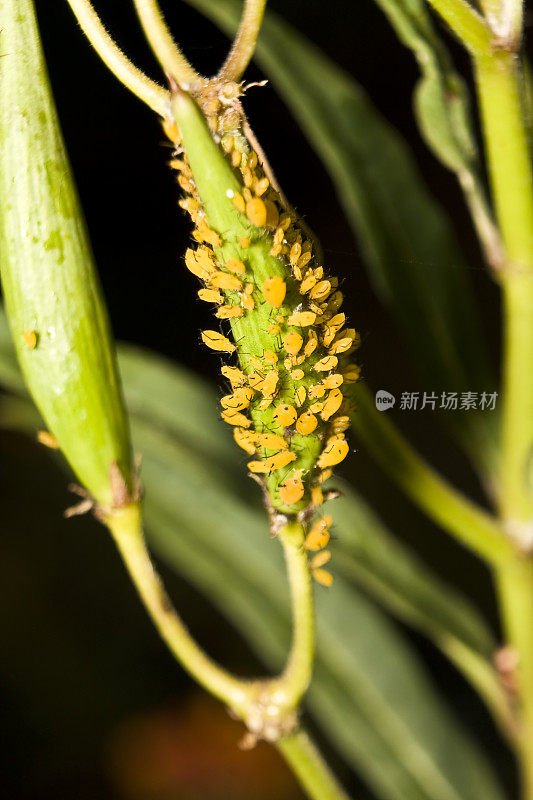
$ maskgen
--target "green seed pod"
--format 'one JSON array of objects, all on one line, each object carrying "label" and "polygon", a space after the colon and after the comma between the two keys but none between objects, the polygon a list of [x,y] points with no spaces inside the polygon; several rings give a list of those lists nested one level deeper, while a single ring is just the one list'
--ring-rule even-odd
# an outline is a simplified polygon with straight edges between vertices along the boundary
[{"label": "green seed pod", "polygon": [[6,51],[0,62],[0,273],[10,327],[19,360],[30,393],[55,440],[80,481],[102,507],[124,504],[132,487],[130,441],[109,324],[50,89],[32,0],[2,0],[0,7],[0,27]]},{"label": "green seed pod", "polygon": [[236,442],[255,458],[248,463],[249,471],[261,477],[274,508],[288,514],[322,502],[321,483],[349,452],[344,432],[348,426],[348,403],[343,394],[343,384],[357,379],[358,369],[346,359],[359,343],[356,331],[344,327],[345,317],[339,310],[342,300],[337,279],[326,277],[308,234],[273,184],[267,165],[246,133],[247,126],[237,99],[236,84],[205,86],[199,99],[204,112],[190,96],[174,87],[171,107],[177,129],[167,121],[164,128],[176,145],[176,157],[169,164],[178,171],[178,182],[187,196],[179,204],[191,214],[198,248],[186,251],[186,267],[201,279],[205,287],[198,292],[201,299],[216,304],[216,318],[230,322],[232,341],[215,329],[202,332],[203,343],[220,353],[237,353],[239,367],[223,366],[222,371],[232,390],[221,399],[223,420],[234,426]]}]

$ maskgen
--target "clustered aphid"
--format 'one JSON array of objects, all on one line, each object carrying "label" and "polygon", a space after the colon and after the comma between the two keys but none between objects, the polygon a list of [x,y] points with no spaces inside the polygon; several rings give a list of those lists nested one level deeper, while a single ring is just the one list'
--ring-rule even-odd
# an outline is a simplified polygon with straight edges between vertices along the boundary
[{"label": "clustered aphid", "polygon": [[[164,129],[176,148],[170,166],[178,172],[177,180],[185,195],[179,202],[194,222],[193,236],[198,245],[186,251],[185,266],[202,281],[199,298],[214,305],[216,318],[230,322],[232,340],[215,329],[202,332],[202,342],[217,352],[237,355],[238,364],[221,368],[231,390],[221,398],[222,418],[234,428],[235,442],[253,458],[247,464],[249,471],[260,478],[274,510],[288,515],[320,506],[324,499],[321,486],[350,451],[344,434],[349,426],[350,403],[342,392],[345,385],[357,381],[360,369],[349,358],[360,342],[355,330],[346,326],[345,314],[340,310],[343,299],[337,278],[326,275],[312,240],[273,183],[271,171],[251,138],[232,83],[225,94],[219,88],[206,100],[205,86],[199,102],[209,123],[211,143],[225,163],[218,175],[223,175],[224,197],[216,200],[224,215],[212,213],[196,177],[185,134],[182,141],[177,125],[167,121]],[[312,524],[305,545],[311,551],[322,550],[329,540],[330,516],[325,516]],[[321,568],[330,557],[323,552],[314,557],[311,566],[316,579],[329,586],[331,574]],[[175,114],[181,131],[181,116]]]}]

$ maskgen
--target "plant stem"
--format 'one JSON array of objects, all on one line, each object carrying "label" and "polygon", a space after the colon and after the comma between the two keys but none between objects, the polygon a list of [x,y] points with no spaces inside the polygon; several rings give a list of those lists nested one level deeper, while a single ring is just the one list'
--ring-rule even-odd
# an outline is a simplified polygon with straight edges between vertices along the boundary
[{"label": "plant stem", "polygon": [[172,75],[179,84],[183,87],[201,83],[203,79],[194,69],[182,53],[172,36],[166,24],[162,13],[156,0],[133,0],[141,25],[154,54],[165,71]]},{"label": "plant stem", "polygon": [[384,470],[421,509],[462,543],[491,564],[497,565],[513,556],[513,546],[504,536],[501,528],[491,516],[459,492],[426,463],[383,413],[376,410],[371,396],[363,384],[354,384],[352,394],[357,408],[351,415],[351,422],[358,435],[374,458]]},{"label": "plant stem", "polygon": [[312,674],[314,655],[314,609],[312,583],[307,554],[303,546],[305,534],[303,526],[297,523],[289,523],[278,534],[284,549],[291,594],[293,629],[293,641],[287,664],[279,680],[286,697],[285,702],[288,707],[296,708],[308,687]]},{"label": "plant stem", "polygon": [[197,682],[225,703],[237,711],[241,710],[246,701],[249,682],[238,680],[211,660],[193,639],[174,608],[151,561],[145,542],[142,528],[140,507],[136,504],[124,508],[121,513],[108,516],[105,520],[139,595],[158,631],[175,657]]},{"label": "plant stem", "polygon": [[491,49],[491,32],[484,19],[466,0],[428,0],[429,4],[435,8],[470,52],[475,55],[488,54]]},{"label": "plant stem", "polygon": [[309,797],[313,800],[349,800],[348,796],[340,785],[310,738],[305,731],[301,730],[294,734],[281,740],[277,744],[277,748],[291,768]]},{"label": "plant stem", "polygon": [[502,621],[507,641],[515,651],[518,657],[518,692],[520,700],[520,726],[518,742],[522,781],[522,799],[527,800],[533,799],[533,623],[533,562],[531,558],[523,558],[517,557],[514,563],[505,566],[496,571],[496,585],[498,592]]},{"label": "plant stem", "polygon": [[110,70],[122,84],[163,118],[168,115],[168,92],[137,69],[116,44],[105,29],[89,0],[67,0],[83,31],[93,47]]},{"label": "plant stem", "polygon": [[224,80],[238,81],[244,73],[253,55],[262,21],[267,0],[246,0],[239,29],[227,58],[220,70],[217,77]]},{"label": "plant stem", "polygon": [[491,58],[475,58],[477,86],[480,102],[492,190],[503,241],[507,252],[508,266],[500,272],[504,309],[504,357],[503,374],[502,461],[500,508],[504,526],[517,545],[517,553],[513,561],[497,570],[496,578],[506,639],[518,654],[518,685],[521,715],[520,748],[524,800],[531,800],[533,796],[533,563],[531,555],[533,519],[533,494],[528,474],[533,445],[533,376],[530,369],[533,359],[533,181],[528,143],[521,106],[519,64],[514,52],[495,50]]}]

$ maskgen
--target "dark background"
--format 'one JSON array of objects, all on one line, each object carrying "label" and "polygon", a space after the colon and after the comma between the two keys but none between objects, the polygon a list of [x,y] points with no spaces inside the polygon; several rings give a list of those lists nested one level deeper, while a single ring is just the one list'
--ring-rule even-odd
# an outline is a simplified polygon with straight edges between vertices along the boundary
[{"label": "dark background", "polygon": [[[301,799],[301,794],[275,754],[264,746],[247,755],[234,748],[243,730],[177,668],[149,624],[102,528],[89,518],[63,522],[61,512],[70,503],[64,474],[42,451],[21,436],[0,433],[1,465],[0,499],[4,523],[0,547],[0,625],[2,648],[0,671],[3,743],[0,753],[1,782],[11,798],[84,798],[140,800]],[[85,212],[116,336],[160,351],[217,380],[217,362],[198,347],[199,329],[211,320],[205,305],[196,300],[196,281],[181,265],[190,227],[178,206],[174,177],[165,166],[170,153],[155,116],[116,82],[85,42],[65,1],[39,0],[38,12],[57,105]],[[420,139],[411,114],[411,94],[418,72],[412,55],[399,44],[386,19],[372,1],[274,0],[269,4],[310,37],[364,86],[380,110],[411,144],[423,176],[452,216],[467,255],[498,367],[498,295],[486,273],[454,178],[435,161]],[[363,337],[362,362],[369,385],[397,392],[432,389],[420,383],[391,321],[371,291],[357,247],[325,171],[282,102],[270,86],[248,92],[245,109],[288,197],[320,237],[330,270],[345,280],[346,310]],[[416,512],[383,477],[361,451],[343,470],[375,505],[397,535],[413,544],[439,572],[473,598],[496,623],[490,579],[481,565]],[[510,792],[514,792],[513,764],[482,705],[457,673],[425,642],[410,632],[447,699],[488,750]],[[197,636],[229,667],[247,672],[256,665],[245,644],[203,599],[183,581],[168,574],[169,585]],[[162,5],[181,45],[200,71],[212,75],[223,61],[229,44],[218,30],[181,2],[170,0]],[[417,447],[454,481],[481,499],[476,480],[431,411],[397,417]],[[132,59],[153,76],[160,77],[127,0],[99,1],[98,6],[107,25]],[[361,800],[371,796],[341,763],[337,765],[351,788]],[[468,59],[449,41],[459,69],[469,77]],[[246,74],[251,81],[263,77],[254,66]]]}]

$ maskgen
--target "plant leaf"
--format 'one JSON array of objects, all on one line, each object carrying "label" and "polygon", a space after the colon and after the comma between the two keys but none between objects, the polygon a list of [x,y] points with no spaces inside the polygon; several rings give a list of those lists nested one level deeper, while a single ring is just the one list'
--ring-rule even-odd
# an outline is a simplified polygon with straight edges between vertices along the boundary
[{"label": "plant leaf", "polygon": [[[403,330],[416,363],[434,391],[490,391],[494,383],[478,313],[464,259],[448,219],[426,188],[406,144],[373,106],[359,85],[298,32],[270,11],[266,13],[255,57],[286,102],[328,170],[363,253],[368,272],[378,296],[392,311]],[[495,456],[494,434],[488,416],[470,412],[447,415],[446,419],[471,457],[489,471],[493,469]],[[230,35],[234,33],[240,13],[240,4],[234,0],[187,0]]]}]

